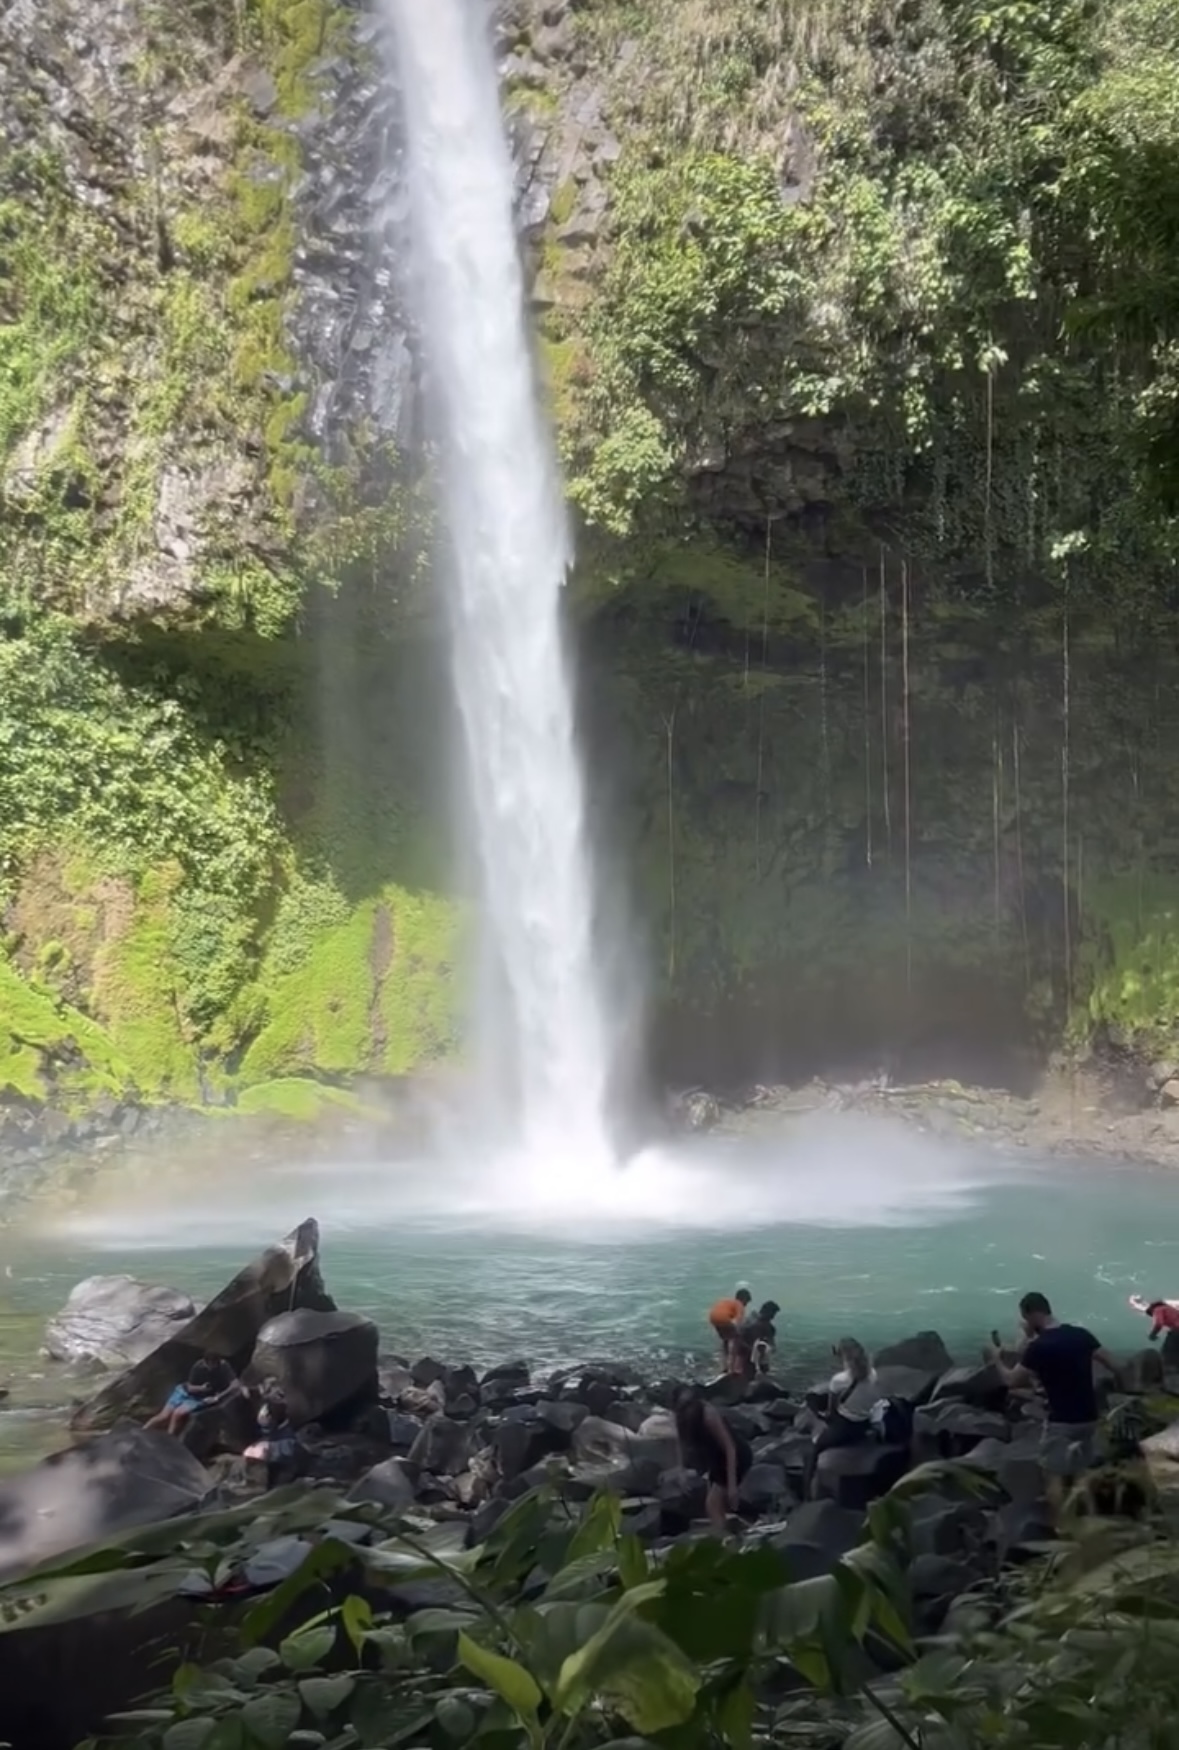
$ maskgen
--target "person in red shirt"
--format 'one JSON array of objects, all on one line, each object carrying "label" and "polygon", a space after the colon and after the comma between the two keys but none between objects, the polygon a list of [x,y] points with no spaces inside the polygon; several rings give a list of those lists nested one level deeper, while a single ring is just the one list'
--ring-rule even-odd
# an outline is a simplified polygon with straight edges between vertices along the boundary
[{"label": "person in red shirt", "polygon": [[1153,1342],[1166,1332],[1179,1331],[1179,1303],[1158,1299],[1148,1301],[1142,1296],[1131,1296],[1130,1305],[1136,1310],[1151,1318],[1152,1324],[1148,1339]]}]

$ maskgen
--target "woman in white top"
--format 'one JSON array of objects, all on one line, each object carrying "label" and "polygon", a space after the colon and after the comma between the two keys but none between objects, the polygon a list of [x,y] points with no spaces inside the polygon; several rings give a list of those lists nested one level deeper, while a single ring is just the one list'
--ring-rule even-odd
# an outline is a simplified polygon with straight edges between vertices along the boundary
[{"label": "woman in white top", "polygon": [[871,1414],[880,1396],[875,1372],[868,1354],[855,1338],[843,1338],[836,1347],[842,1367],[831,1382],[830,1409],[814,1439],[804,1471],[804,1499],[812,1495],[819,1457],[824,1451],[860,1443],[869,1436]]}]

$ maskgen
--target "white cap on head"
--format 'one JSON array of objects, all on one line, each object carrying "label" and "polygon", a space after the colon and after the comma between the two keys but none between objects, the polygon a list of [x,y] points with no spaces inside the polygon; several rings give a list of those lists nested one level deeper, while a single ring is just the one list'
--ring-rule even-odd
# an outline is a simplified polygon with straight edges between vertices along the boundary
[{"label": "white cap on head", "polygon": [[748,1283],[744,1281],[740,1281],[736,1286],[735,1294],[746,1293],[751,1295],[751,1290]]}]

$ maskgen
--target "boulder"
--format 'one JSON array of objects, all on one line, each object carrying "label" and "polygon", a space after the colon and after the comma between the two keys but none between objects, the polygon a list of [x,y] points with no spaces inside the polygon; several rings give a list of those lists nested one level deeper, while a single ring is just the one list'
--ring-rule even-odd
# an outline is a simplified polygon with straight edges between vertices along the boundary
[{"label": "boulder", "polygon": [[650,1436],[632,1433],[618,1425],[590,1415],[576,1429],[573,1436],[573,1452],[578,1463],[622,1466],[639,1461],[651,1462],[661,1470],[675,1469],[679,1461],[679,1448],[673,1429],[666,1434]]},{"label": "boulder", "polygon": [[1135,1352],[1121,1363],[1121,1380],[1126,1391],[1135,1394],[1142,1394],[1162,1391],[1164,1384],[1164,1356],[1157,1348],[1147,1347]]},{"label": "boulder", "polygon": [[389,1458],[374,1466],[351,1487],[348,1499],[355,1501],[370,1501],[390,1509],[400,1509],[412,1506],[416,1499],[416,1484],[405,1464],[399,1458]]},{"label": "boulder", "polygon": [[1143,1453],[1151,1460],[1179,1463],[1179,1419],[1160,1431],[1144,1439],[1141,1443]]},{"label": "boulder", "polygon": [[413,1383],[422,1388],[427,1388],[436,1382],[440,1382],[445,1386],[450,1378],[450,1369],[443,1363],[431,1357],[426,1357],[415,1362],[410,1370]]},{"label": "boulder", "polygon": [[471,1448],[472,1432],[468,1424],[458,1423],[443,1415],[437,1415],[426,1421],[409,1455],[409,1462],[438,1476],[456,1476],[467,1468]]},{"label": "boulder", "polygon": [[200,1505],[212,1487],[212,1477],[179,1440],[126,1423],[88,1442],[53,1455],[31,1469],[0,1482],[0,1577],[4,1577],[68,1551],[99,1542],[138,1525],[145,1525],[191,1511]]},{"label": "boulder", "polygon": [[931,1331],[922,1331],[913,1336],[884,1347],[875,1354],[874,1364],[878,1372],[885,1367],[902,1367],[933,1374],[939,1379],[954,1367],[954,1362],[939,1334]]},{"label": "boulder", "polygon": [[1040,1495],[1029,1499],[1015,1499],[1000,1506],[991,1517],[990,1539],[994,1545],[1000,1561],[1026,1559],[1042,1552],[1040,1546],[1055,1539],[1055,1530],[1047,1501]]},{"label": "boulder", "polygon": [[950,1498],[932,1489],[909,1502],[907,1511],[909,1546],[914,1556],[959,1556],[974,1552],[982,1545],[986,1531],[987,1511],[978,1501]]},{"label": "boulder", "polygon": [[755,1517],[782,1513],[795,1499],[784,1468],[772,1463],[754,1462],[740,1485],[739,1502],[741,1511]]},{"label": "boulder", "polygon": [[293,1468],[298,1477],[338,1484],[355,1482],[389,1457],[387,1445],[360,1433],[344,1432],[326,1432],[316,1424],[310,1424],[299,1431]]},{"label": "boulder", "polygon": [[922,1458],[961,1458],[983,1439],[992,1438],[1005,1443],[1011,1439],[1011,1424],[997,1412],[979,1408],[964,1399],[950,1397],[917,1408],[914,1415],[913,1434]]},{"label": "boulder", "polygon": [[939,1376],[936,1370],[916,1368],[903,1363],[890,1363],[876,1369],[877,1381],[881,1397],[889,1398],[914,1407],[928,1402],[937,1386]]},{"label": "boulder", "polygon": [[321,1419],[335,1408],[370,1392],[374,1403],[378,1394],[377,1370],[378,1330],[372,1321],[357,1314],[296,1308],[268,1321],[259,1333],[248,1373],[252,1381],[276,1380],[284,1395],[290,1419],[296,1427]]},{"label": "boulder", "polygon": [[771,1539],[772,1546],[785,1556],[791,1581],[809,1579],[832,1572],[841,1558],[859,1542],[863,1528],[862,1515],[846,1510],[832,1501],[821,1499],[804,1503],[791,1514],[783,1530],[774,1532]]},{"label": "boulder", "polygon": [[115,1378],[75,1412],[70,1425],[78,1432],[92,1432],[112,1427],[122,1417],[143,1421],[160,1408],[173,1388],[187,1378],[195,1361],[208,1352],[227,1358],[240,1373],[250,1361],[260,1330],[275,1316],[292,1308],[334,1312],[334,1304],[324,1289],[318,1263],[319,1225],[310,1219],[249,1264],[191,1320],[146,1357]]},{"label": "boulder", "polygon": [[420,1420],[402,1411],[392,1410],[386,1412],[388,1425],[388,1441],[395,1455],[404,1456],[410,1451],[417,1439],[423,1425]]},{"label": "boulder", "polygon": [[200,1309],[190,1296],[169,1288],[147,1284],[125,1275],[88,1277],[72,1289],[65,1306],[48,1323],[43,1350],[50,1360],[114,1370],[131,1368],[177,1335],[194,1319]]},{"label": "boulder", "polygon": [[661,1531],[665,1535],[675,1536],[688,1529],[693,1521],[703,1516],[708,1488],[707,1479],[693,1470],[677,1466],[664,1472],[659,1476],[655,1494],[659,1506]]},{"label": "boulder", "polygon": [[555,1425],[543,1413],[544,1408],[580,1410],[582,1406],[568,1405],[517,1406],[508,1410],[492,1435],[492,1444],[500,1474],[506,1480],[514,1479],[550,1455],[569,1450],[574,1429]]},{"label": "boulder", "polygon": [[1006,1401],[1008,1390],[993,1363],[979,1366],[951,1367],[939,1379],[933,1393],[933,1402],[939,1402],[945,1399],[959,1399],[983,1409],[1000,1410]]},{"label": "boulder", "polygon": [[853,1446],[832,1448],[820,1454],[815,1472],[817,1493],[830,1497],[841,1507],[861,1511],[890,1489],[909,1468],[910,1456],[908,1447],[868,1440]]}]

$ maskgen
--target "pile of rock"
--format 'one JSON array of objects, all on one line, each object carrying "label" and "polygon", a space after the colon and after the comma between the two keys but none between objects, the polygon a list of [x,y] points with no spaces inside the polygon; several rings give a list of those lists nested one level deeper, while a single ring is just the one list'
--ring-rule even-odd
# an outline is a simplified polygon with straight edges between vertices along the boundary
[{"label": "pile of rock", "polygon": [[[87,1366],[126,1364],[74,1413],[73,1429],[81,1447],[0,1488],[0,1567],[8,1569],[139,1521],[226,1500],[269,1485],[267,1468],[241,1456],[254,1435],[252,1407],[243,1399],[193,1421],[183,1446],[138,1428],[206,1350],[228,1357],[246,1383],[279,1382],[297,1435],[293,1475],[350,1488],[354,1499],[466,1523],[469,1542],[482,1540],[513,1501],[557,1472],[568,1495],[585,1500],[604,1487],[621,1496],[627,1528],[653,1545],[693,1532],[704,1511],[705,1478],[682,1467],[671,1409],[681,1381],[642,1379],[634,1370],[605,1362],[536,1378],[523,1358],[478,1373],[471,1366],[382,1354],[373,1321],[335,1308],[319,1275],[317,1225],[311,1220],[256,1260],[203,1309],[170,1292],[116,1278],[81,1283],[50,1328],[49,1353]],[[814,1391],[800,1392],[773,1378],[713,1380],[702,1388],[754,1455],[740,1491],[739,1513],[756,1535],[784,1543],[799,1574],[823,1571],[861,1534],[865,1509],[918,1461],[954,1458],[987,1475],[994,1485],[987,1505],[934,1495],[922,1502],[916,1535],[918,1594],[935,1609],[990,1567],[1046,1535],[1037,1405],[1009,1393],[993,1366],[957,1366],[938,1334],[927,1331],[876,1353],[880,1393],[906,1409],[911,1437],[873,1441],[823,1454],[815,1474],[820,1500],[802,1505],[802,1479],[815,1428]],[[1149,1350],[1127,1369],[1139,1390],[1158,1389],[1161,1358]],[[5,1548],[2,1528],[11,1522],[36,1531]],[[113,1485],[115,1473],[155,1479],[152,1489]]]}]

